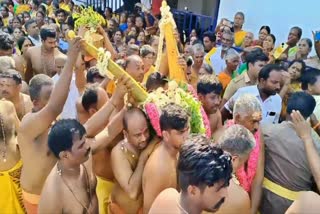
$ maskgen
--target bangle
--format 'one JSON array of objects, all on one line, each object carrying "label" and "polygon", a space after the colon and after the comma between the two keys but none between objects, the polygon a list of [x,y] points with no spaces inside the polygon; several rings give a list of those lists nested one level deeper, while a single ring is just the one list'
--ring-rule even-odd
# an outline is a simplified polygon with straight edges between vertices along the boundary
[{"label": "bangle", "polygon": [[312,128],[315,130],[320,126],[320,122],[319,122]]}]

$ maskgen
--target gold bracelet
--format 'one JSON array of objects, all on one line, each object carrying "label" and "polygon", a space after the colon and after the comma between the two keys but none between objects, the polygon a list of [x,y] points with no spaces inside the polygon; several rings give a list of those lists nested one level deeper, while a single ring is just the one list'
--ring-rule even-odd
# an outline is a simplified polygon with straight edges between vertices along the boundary
[{"label": "gold bracelet", "polygon": [[312,128],[315,130],[320,126],[320,121]]}]

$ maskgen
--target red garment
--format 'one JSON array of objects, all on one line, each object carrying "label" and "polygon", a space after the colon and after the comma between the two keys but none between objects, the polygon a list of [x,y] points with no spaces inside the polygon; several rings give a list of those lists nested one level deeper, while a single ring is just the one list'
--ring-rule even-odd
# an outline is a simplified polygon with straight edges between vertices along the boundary
[{"label": "red garment", "polygon": [[162,2],[162,0],[152,0],[152,11],[153,15],[160,15],[160,9]]}]

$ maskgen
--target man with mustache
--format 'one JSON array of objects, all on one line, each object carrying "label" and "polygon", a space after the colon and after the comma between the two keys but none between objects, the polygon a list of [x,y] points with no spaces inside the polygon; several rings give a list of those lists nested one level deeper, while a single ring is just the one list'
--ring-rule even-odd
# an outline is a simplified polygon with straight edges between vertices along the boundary
[{"label": "man with mustache", "polygon": [[[280,124],[267,124],[262,126],[263,136],[265,144],[265,168],[264,172],[265,176],[263,184],[263,195],[259,212],[262,214],[277,213],[285,213],[292,203],[301,196],[302,191],[311,191],[314,189],[317,178],[315,174],[313,174],[314,168],[308,156],[304,141],[299,135],[299,131],[295,130],[294,123],[294,118],[291,118],[291,114],[295,111],[299,111],[304,119],[309,118],[314,111],[316,104],[314,97],[304,92],[297,92],[292,94],[288,101],[287,110],[287,119]],[[318,154],[320,150],[320,148],[318,141],[315,145]],[[313,207],[310,207],[310,210],[305,210],[309,213],[313,213]],[[318,209],[316,213],[320,212]],[[312,137],[315,141],[316,139]]]},{"label": "man with mustache", "polygon": [[26,83],[36,74],[45,74],[51,77],[56,73],[55,60],[59,55],[64,55],[57,49],[57,35],[56,30],[52,29],[52,28],[48,26],[41,28],[40,35],[42,43],[41,46],[37,46],[29,48],[26,54],[26,58],[27,66],[25,76]]},{"label": "man with mustache", "polygon": [[177,167],[178,181],[181,190],[180,194],[175,188],[168,188],[161,192],[152,204],[149,214],[159,214],[166,213],[175,214],[186,213],[199,214],[203,211],[212,212],[216,212],[224,202],[228,194],[229,181],[231,177],[232,169],[231,158],[229,154],[224,153],[222,149],[215,147],[209,139],[201,135],[193,135],[180,148]]},{"label": "man with mustache", "polygon": [[198,82],[197,87],[197,91],[199,100],[201,103],[209,119],[210,123],[211,133],[213,133],[217,130],[221,128],[222,128],[222,123],[221,114],[219,108],[219,107],[221,100],[222,86],[218,79],[216,78],[212,75],[203,75]]},{"label": "man with mustache", "polygon": [[237,99],[241,96],[245,94],[250,94],[255,96],[259,101],[262,107],[262,123],[266,123],[270,124],[274,123],[278,123],[281,111],[282,105],[282,100],[278,93],[280,92],[280,85],[282,77],[282,69],[279,65],[273,64],[269,64],[264,66],[259,73],[258,80],[258,85],[249,86],[238,89],[237,91],[224,106],[222,110],[222,115],[229,115],[232,113],[233,105]]},{"label": "man with mustache", "polygon": [[123,125],[124,131],[123,131],[125,138],[112,149],[111,156],[111,164],[115,179],[115,183],[111,195],[111,202],[109,206],[110,213],[122,213],[133,214],[140,213],[143,205],[142,182],[142,173],[149,156],[153,150],[155,143],[149,143],[150,135],[147,120],[145,114],[139,108],[132,108],[125,112],[123,119]]},{"label": "man with mustache", "polygon": [[226,126],[214,133],[214,138],[219,140],[221,136],[225,135],[225,131],[227,127],[231,127],[237,124],[244,126],[247,129],[254,135],[255,141],[255,145],[252,151],[249,155],[245,165],[236,170],[235,174],[238,178],[240,182],[240,186],[251,196],[251,213],[257,213],[258,208],[260,203],[262,192],[262,185],[264,173],[264,145],[263,141],[261,137],[260,128],[260,122],[262,119],[262,108],[260,103],[258,99],[254,96],[249,94],[245,94],[238,98],[234,105],[233,110],[233,120],[226,121]]},{"label": "man with mustache", "polygon": [[217,213],[219,214],[240,213],[250,213],[250,199],[249,195],[241,185],[238,179],[237,175],[237,171],[242,168],[247,161],[249,157],[251,152],[255,146],[255,139],[251,132],[243,126],[239,125],[233,125],[226,129],[222,137],[218,139],[218,147],[231,154],[232,158],[233,175],[228,188],[228,195],[225,202],[222,206]]},{"label": "man with mustache", "polygon": [[4,98],[9,101],[11,101],[14,105],[19,119],[21,120],[23,116],[31,111],[32,107],[32,103],[29,96],[20,92],[22,87],[22,78],[20,74],[20,73],[15,70],[10,69],[2,73],[0,73],[0,98]]},{"label": "man with mustache", "polygon": [[86,139],[86,130],[79,122],[73,119],[62,119],[55,124],[50,131],[48,138],[48,145],[51,151],[58,160],[54,167],[52,169],[46,180],[41,196],[39,204],[39,214],[44,213],[98,213],[98,202],[96,194],[96,179],[92,167],[91,151],[90,146]]}]

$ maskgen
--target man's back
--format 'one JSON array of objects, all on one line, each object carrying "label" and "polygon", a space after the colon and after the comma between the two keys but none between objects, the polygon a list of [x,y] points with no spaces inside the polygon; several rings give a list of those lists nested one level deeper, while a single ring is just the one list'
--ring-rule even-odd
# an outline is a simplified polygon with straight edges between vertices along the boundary
[{"label": "man's back", "polygon": [[164,147],[165,147],[162,141],[160,144],[154,151],[149,158],[145,166],[143,173],[143,177],[142,184],[144,196],[144,213],[148,213],[149,210],[153,202],[160,192],[167,188],[177,188],[177,176],[176,169],[177,159],[172,159],[169,154]]},{"label": "man's back", "polygon": [[[311,189],[312,183],[312,176],[307,159],[303,143],[294,130],[292,124],[288,122],[282,122],[284,123],[273,125],[266,125],[262,127],[263,134],[265,145],[265,177],[271,181],[291,191],[307,191]],[[289,206],[291,205],[292,201],[279,196],[264,188],[263,191],[263,197],[261,209],[261,213],[284,213]]]}]

